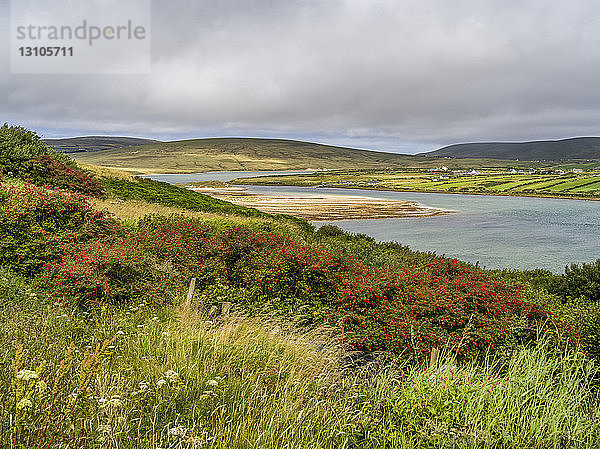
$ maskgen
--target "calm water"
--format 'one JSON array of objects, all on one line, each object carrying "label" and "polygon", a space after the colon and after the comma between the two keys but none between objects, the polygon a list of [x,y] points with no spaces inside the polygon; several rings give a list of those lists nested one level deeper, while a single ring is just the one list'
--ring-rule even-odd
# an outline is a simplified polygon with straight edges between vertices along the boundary
[{"label": "calm water", "polygon": [[488,268],[513,268],[520,269],[545,268],[557,272],[562,272],[566,264],[573,262],[590,262],[600,257],[600,202],[562,199],[422,193],[371,191],[348,189],[246,186],[252,191],[290,195],[304,193],[327,193],[415,201],[427,206],[455,210],[455,214],[434,217],[369,220],[347,220],[331,222],[314,222],[318,225],[332,223],[347,231],[365,233],[379,240],[396,241],[417,250],[431,251],[475,263]]}]

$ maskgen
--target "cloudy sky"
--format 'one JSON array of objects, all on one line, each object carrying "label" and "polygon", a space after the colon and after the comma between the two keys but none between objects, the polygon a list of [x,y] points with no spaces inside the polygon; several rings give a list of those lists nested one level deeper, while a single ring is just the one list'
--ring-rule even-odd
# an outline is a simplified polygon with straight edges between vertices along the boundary
[{"label": "cloudy sky", "polygon": [[218,136],[261,136],[295,138],[363,148],[414,153],[457,142],[534,140],[600,135],[600,1],[594,0],[153,0],[151,14],[151,72],[146,74],[57,75],[12,73],[9,59],[10,33],[10,1],[0,0],[0,121],[20,124],[36,130],[47,137],[98,134],[145,136],[165,139]]}]

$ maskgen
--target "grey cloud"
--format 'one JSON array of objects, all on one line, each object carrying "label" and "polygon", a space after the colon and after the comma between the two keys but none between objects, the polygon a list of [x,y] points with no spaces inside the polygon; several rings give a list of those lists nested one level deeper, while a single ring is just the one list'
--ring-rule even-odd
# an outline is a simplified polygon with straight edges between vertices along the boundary
[{"label": "grey cloud", "polygon": [[22,75],[0,74],[0,116],[55,134],[63,130],[80,133],[121,133],[161,137],[231,135],[297,137],[347,145],[414,152],[460,141],[483,140],[522,140],[599,134],[600,90],[596,87],[600,66],[600,3],[592,0],[570,1],[511,1],[439,0],[205,1],[153,1],[152,20],[152,73],[148,75]]}]

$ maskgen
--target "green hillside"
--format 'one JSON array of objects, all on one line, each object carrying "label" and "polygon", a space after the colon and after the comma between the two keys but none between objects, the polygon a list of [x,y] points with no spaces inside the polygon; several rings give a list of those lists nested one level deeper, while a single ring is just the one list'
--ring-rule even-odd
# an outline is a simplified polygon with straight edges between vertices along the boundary
[{"label": "green hillside", "polygon": [[[113,167],[147,173],[192,173],[201,171],[266,170],[329,169],[400,167],[436,167],[440,161],[422,156],[415,156],[338,147],[314,143],[280,139],[238,138],[208,138],[168,142],[160,142],[132,148],[122,148],[90,153],[78,153],[73,155],[78,161],[108,167]],[[447,161],[444,165],[479,166],[483,161],[457,162]],[[486,165],[491,166],[507,165],[502,161],[487,161]]]},{"label": "green hillside", "polygon": [[596,160],[600,159],[600,137],[581,137],[567,139],[524,142],[498,142],[464,143],[448,146],[423,154],[427,156],[464,158],[484,158],[537,161],[584,159]]}]

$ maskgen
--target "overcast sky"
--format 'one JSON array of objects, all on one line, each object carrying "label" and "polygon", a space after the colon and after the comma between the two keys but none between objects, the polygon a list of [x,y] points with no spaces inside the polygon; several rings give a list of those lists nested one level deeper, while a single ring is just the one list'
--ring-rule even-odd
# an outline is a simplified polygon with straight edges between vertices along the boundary
[{"label": "overcast sky", "polygon": [[153,0],[152,5],[152,69],[148,75],[11,75],[9,60],[9,1],[0,0],[1,59],[0,64],[0,121],[19,124],[35,129],[46,137],[98,134],[145,136],[165,139],[218,136],[261,136],[295,138],[363,148],[414,153],[457,142],[534,140],[600,135],[600,0],[285,0]]}]

